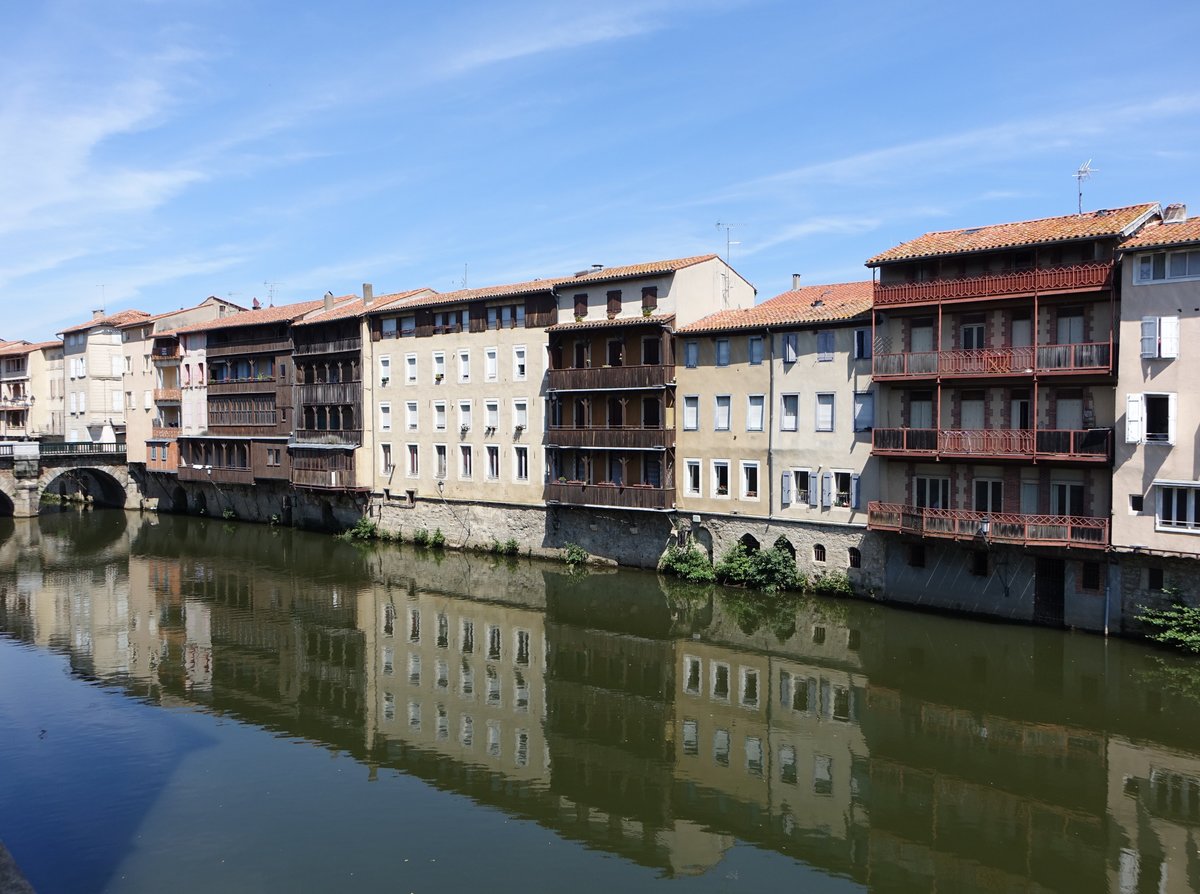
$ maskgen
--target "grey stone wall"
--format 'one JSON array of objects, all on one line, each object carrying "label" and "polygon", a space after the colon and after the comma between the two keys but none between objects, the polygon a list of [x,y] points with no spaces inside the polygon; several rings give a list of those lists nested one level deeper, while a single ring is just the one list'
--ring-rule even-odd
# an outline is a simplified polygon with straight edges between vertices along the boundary
[{"label": "grey stone wall", "polygon": [[[1200,561],[1187,558],[1123,554],[1120,558],[1118,580],[1124,631],[1141,636],[1148,632],[1148,628],[1137,620],[1143,606],[1156,609],[1168,608],[1176,603],[1174,592],[1188,605],[1200,605]],[[1151,589],[1151,569],[1162,570],[1162,589]]]}]

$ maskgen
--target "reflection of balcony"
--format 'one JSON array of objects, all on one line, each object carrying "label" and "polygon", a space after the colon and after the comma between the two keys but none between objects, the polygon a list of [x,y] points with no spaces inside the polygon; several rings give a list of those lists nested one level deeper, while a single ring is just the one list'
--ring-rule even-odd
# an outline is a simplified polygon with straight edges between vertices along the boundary
[{"label": "reflection of balcony", "polygon": [[888,429],[876,428],[873,433],[873,453],[880,455],[985,459],[1011,458],[1032,460],[1039,459],[1056,459],[1089,462],[1107,462],[1110,458],[1112,430],[1105,428],[1085,430],[1042,430],[996,429],[974,430]]},{"label": "reflection of balcony", "polygon": [[1109,342],[1075,344],[1008,347],[932,352],[877,353],[873,360],[873,376],[878,379],[894,379],[942,377],[974,377],[1072,373],[1110,373],[1112,352]]},{"label": "reflection of balcony", "polygon": [[674,367],[670,365],[640,365],[636,366],[621,366],[554,369],[549,370],[549,389],[557,391],[621,390],[662,388],[674,382]]},{"label": "reflection of balcony", "polygon": [[181,388],[156,388],[153,392],[153,400],[157,403],[181,403]]},{"label": "reflection of balcony", "polygon": [[673,449],[675,442],[675,433],[673,429],[661,428],[625,427],[551,426],[546,435],[547,445],[569,448],[640,449]]},{"label": "reflection of balcony", "polygon": [[1068,293],[1106,288],[1111,284],[1113,264],[1109,262],[1057,268],[1036,269],[953,279],[938,279],[921,282],[888,284],[876,283],[874,290],[874,305],[879,306],[910,305],[952,300]]},{"label": "reflection of balcony", "polygon": [[1076,516],[1026,515],[1015,513],[989,513],[965,510],[927,508],[898,504],[871,502],[868,508],[868,526],[871,530],[896,532],[953,539],[1028,545],[1071,546],[1104,549],[1108,542],[1108,519]]},{"label": "reflection of balcony", "polygon": [[552,482],[545,485],[543,498],[548,502],[578,505],[587,505],[639,509],[664,510],[674,508],[674,488],[658,488],[645,485],[596,485],[579,482]]}]

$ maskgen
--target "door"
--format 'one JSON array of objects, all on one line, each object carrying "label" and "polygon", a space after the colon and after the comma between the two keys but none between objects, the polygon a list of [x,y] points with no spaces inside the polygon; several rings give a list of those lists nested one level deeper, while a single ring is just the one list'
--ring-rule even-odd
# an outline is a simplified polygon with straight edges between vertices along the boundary
[{"label": "door", "polygon": [[961,404],[961,429],[965,431],[977,431],[985,428],[985,401],[982,394],[974,392],[964,395]]},{"label": "door", "polygon": [[1032,330],[1031,319],[1027,316],[1023,317],[1014,317],[1011,323],[1011,338],[1012,346],[1017,347],[1024,347],[1032,345]]},{"label": "door", "polygon": [[1034,515],[1039,513],[1039,502],[1040,488],[1038,482],[1034,481],[1022,481],[1020,488],[1020,513],[1024,515]]},{"label": "door", "polygon": [[1030,399],[1028,390],[1022,389],[1018,390],[1014,389],[1011,396],[1011,425],[1013,429],[1022,430],[1027,430],[1031,428]]},{"label": "door", "polygon": [[1053,482],[1051,486],[1051,514],[1058,516],[1083,516],[1084,488],[1083,483]]},{"label": "door", "polygon": [[1044,558],[1039,557],[1036,561],[1034,616],[1035,622],[1055,626],[1063,626],[1064,622],[1065,587],[1064,561],[1060,559]]},{"label": "door", "polygon": [[973,507],[976,512],[982,512],[990,514],[1003,512],[1003,486],[1002,481],[993,479],[975,479],[974,484],[974,503]]},{"label": "door", "polygon": [[1076,394],[1058,395],[1056,402],[1056,429],[1061,430],[1069,430],[1075,431],[1083,429],[1083,409],[1082,398]]},{"label": "door", "polygon": [[985,325],[983,321],[973,320],[962,325],[961,330],[961,342],[962,348],[968,350],[984,348]]},{"label": "door", "polygon": [[1062,345],[1079,344],[1083,342],[1083,314],[1081,309],[1061,310],[1057,320],[1057,344]]},{"label": "door", "polygon": [[933,327],[931,322],[923,320],[924,321],[914,322],[911,334],[911,350],[913,353],[930,352],[934,350],[933,343]]}]

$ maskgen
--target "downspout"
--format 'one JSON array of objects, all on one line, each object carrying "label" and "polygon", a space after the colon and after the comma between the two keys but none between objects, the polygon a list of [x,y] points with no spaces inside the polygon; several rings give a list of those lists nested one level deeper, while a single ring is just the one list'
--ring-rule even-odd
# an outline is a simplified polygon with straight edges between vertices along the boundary
[{"label": "downspout", "polygon": [[765,421],[767,425],[768,438],[767,461],[767,478],[768,506],[767,516],[769,528],[773,515],[773,487],[775,476],[773,460],[774,406],[774,361],[775,357],[773,335],[769,324],[766,329],[768,352],[769,386],[768,397],[769,405],[764,411]]}]

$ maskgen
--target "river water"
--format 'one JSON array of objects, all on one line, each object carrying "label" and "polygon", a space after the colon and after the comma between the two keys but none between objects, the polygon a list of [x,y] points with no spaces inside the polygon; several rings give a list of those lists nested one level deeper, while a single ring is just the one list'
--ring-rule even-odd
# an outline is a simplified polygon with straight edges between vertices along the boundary
[{"label": "river water", "polygon": [[143,516],[108,510],[0,521],[0,837],[38,891],[652,891],[957,891],[1168,892],[1200,890],[1200,672],[1195,661],[1097,636],[940,617],[857,602],[760,600],[743,592],[682,586],[642,571],[566,574],[562,566],[387,546],[363,548],[317,534],[193,518]]}]

